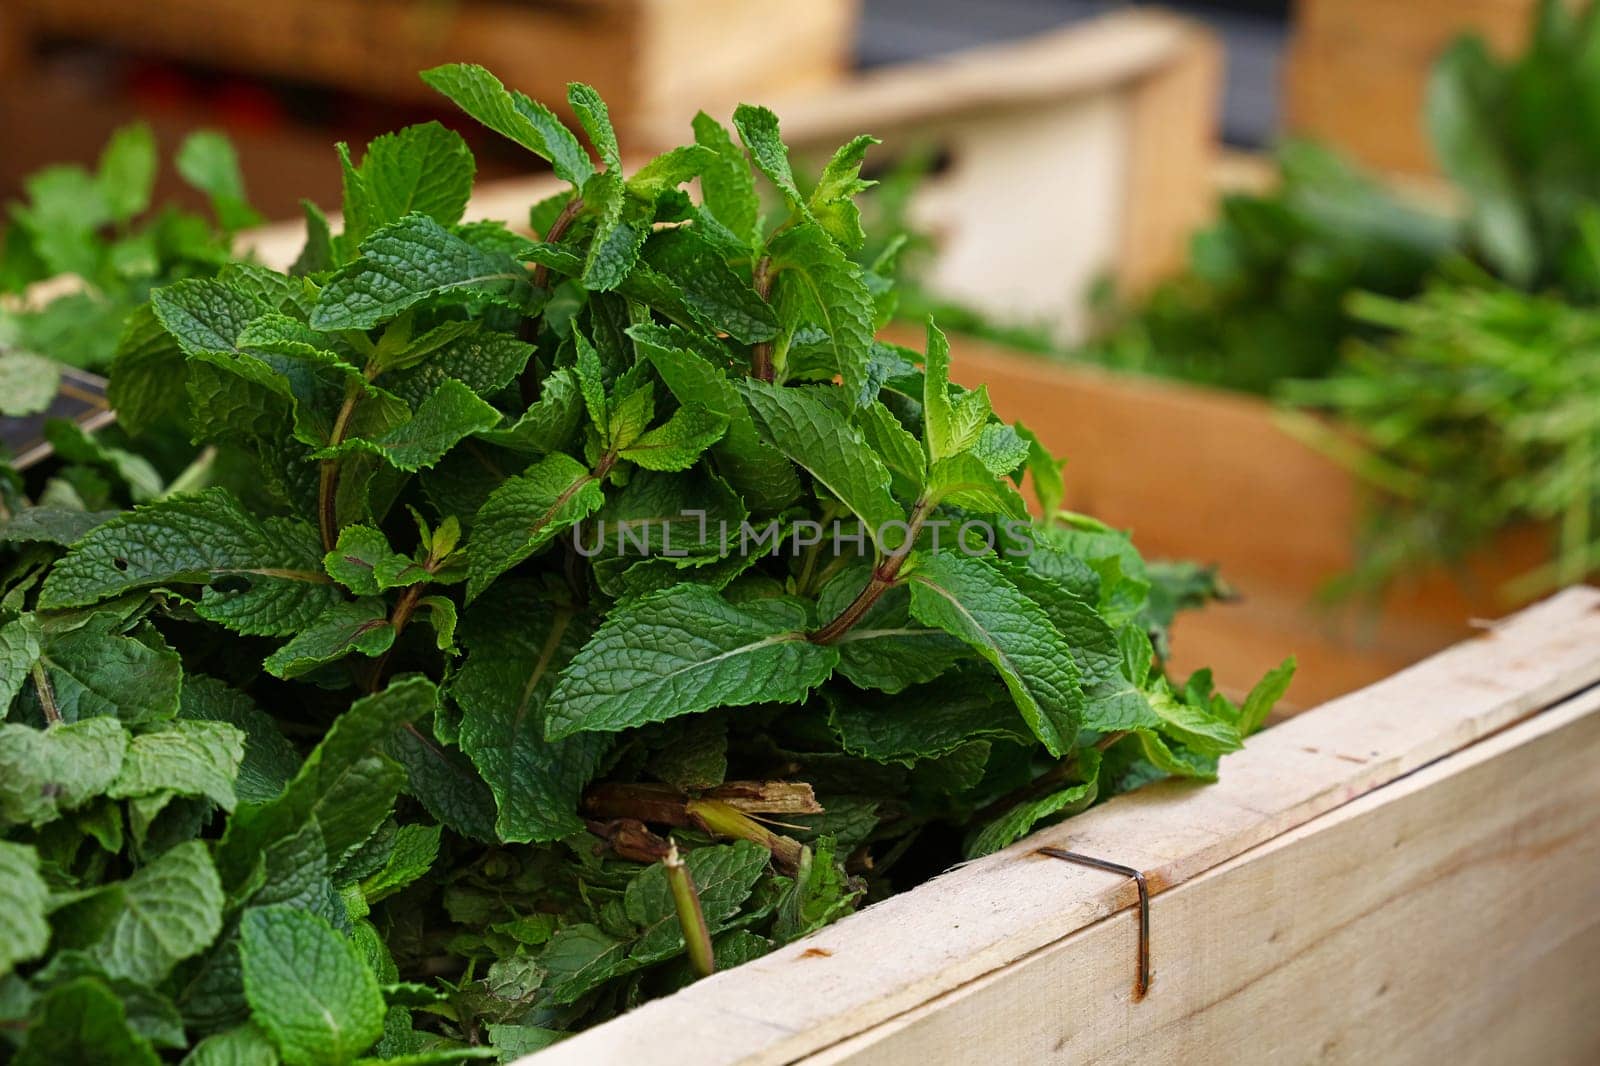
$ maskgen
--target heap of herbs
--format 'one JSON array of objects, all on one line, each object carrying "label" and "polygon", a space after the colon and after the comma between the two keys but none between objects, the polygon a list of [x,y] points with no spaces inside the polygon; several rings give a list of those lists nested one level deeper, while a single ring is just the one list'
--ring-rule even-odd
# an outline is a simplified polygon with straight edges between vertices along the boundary
[{"label": "heap of herbs", "polygon": [[[115,131],[93,171],[70,165],[49,166],[25,179],[26,200],[9,205],[0,257],[0,295],[14,306],[0,305],[0,416],[25,416],[45,410],[56,393],[62,365],[101,372],[111,363],[124,322],[155,288],[186,277],[209,277],[231,260],[232,234],[260,221],[246,201],[243,181],[231,143],[219,134],[201,131],[186,138],[173,159],[178,175],[208,198],[215,222],[169,205],[152,207],[159,160],[155,139],[149,127],[138,123]],[[22,300],[32,284],[71,276],[78,286],[37,307]]]},{"label": "heap of herbs", "polygon": [[[544,159],[571,189],[530,209],[534,241],[497,222],[461,222],[475,168],[461,137],[432,122],[378,138],[359,159],[344,150],[343,232],[314,212],[306,249],[289,275],[244,262],[162,287],[131,315],[116,350],[111,393],[134,446],[192,439],[206,456],[126,510],[29,504],[50,482],[4,480],[0,606],[0,1042],[23,1064],[437,1062],[518,1055],[798,937],[966,856],[983,855],[1112,794],[1167,775],[1210,779],[1286,688],[1288,663],[1237,705],[1215,692],[1208,672],[1172,684],[1158,657],[1174,605],[1195,592],[1191,572],[1148,569],[1124,534],[1060,510],[1060,469],[1027,431],[994,418],[986,394],[950,384],[946,341],[931,326],[924,354],[875,341],[894,304],[883,277],[855,266],[865,136],[847,143],[803,196],[769,110],[740,107],[733,134],[702,114],[693,140],[626,174],[604,103],[580,84],[568,100],[601,164],[551,112],[474,66],[448,66],[424,78],[479,121]],[[1031,521],[1017,486],[1027,473],[1047,521]]]}]

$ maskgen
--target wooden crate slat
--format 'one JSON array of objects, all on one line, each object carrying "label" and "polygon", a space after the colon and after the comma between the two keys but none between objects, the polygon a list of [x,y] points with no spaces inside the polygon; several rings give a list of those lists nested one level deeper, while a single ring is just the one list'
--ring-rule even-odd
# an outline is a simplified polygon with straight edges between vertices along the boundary
[{"label": "wooden crate slat", "polygon": [[645,1048],[652,1064],[778,1064],[821,1051],[1014,962],[1132,904],[1131,884],[1037,855],[1034,849],[1052,843],[1143,868],[1158,895],[1600,681],[1600,591],[1576,588],[1520,613],[1493,630],[1366,689],[1270,729],[1223,763],[1219,784],[1166,782],[1123,796],[998,854],[959,868],[778,951],[555,1046],[534,1060],[543,1065],[637,1061]]},{"label": "wooden crate slat", "polygon": [[809,1066],[922,1066],[963,1060],[953,1049],[980,1049],[987,1061],[1042,1063],[1269,1063],[1323,1058],[1345,1062],[1590,1062],[1600,1058],[1600,1027],[1590,1019],[1600,980],[1600,892],[1593,879],[1600,865],[1600,692],[1590,691],[1237,857],[1152,901],[1154,985],[1143,1003],[1129,997],[1134,925],[1126,913],[1113,916],[804,1062]]}]

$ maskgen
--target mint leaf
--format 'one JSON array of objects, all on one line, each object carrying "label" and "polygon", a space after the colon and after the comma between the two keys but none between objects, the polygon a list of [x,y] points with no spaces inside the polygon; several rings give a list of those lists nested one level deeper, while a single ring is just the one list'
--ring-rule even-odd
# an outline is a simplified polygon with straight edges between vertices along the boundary
[{"label": "mint leaf", "polygon": [[861,180],[860,171],[867,148],[880,142],[874,137],[862,134],[841,146],[825,168],[809,200],[808,206],[817,223],[842,247],[853,252],[861,250],[866,238],[860,223],[860,213],[853,198],[875,183]]},{"label": "mint leaf", "polygon": [[584,923],[564,927],[555,934],[539,956],[539,961],[546,974],[542,990],[552,1003],[558,1005],[572,1002],[618,973],[626,971],[629,942],[612,936],[593,924]]},{"label": "mint leaf", "polygon": [[91,616],[81,627],[45,634],[39,656],[49,690],[47,695],[61,718],[70,723],[97,716],[114,716],[129,724],[150,723],[177,715],[183,668],[178,655],[144,633],[129,636],[116,632],[118,621],[113,614]]},{"label": "mint leaf", "polygon": [[924,397],[923,397],[926,438],[930,458],[936,460],[957,455],[973,447],[985,428],[990,412],[986,388],[968,392],[963,390],[952,400],[949,379],[949,346],[947,338],[930,320],[928,327]]},{"label": "mint leaf", "polygon": [[727,374],[688,346],[677,334],[653,325],[636,325],[628,332],[681,404],[697,403],[728,419],[728,427],[722,439],[712,447],[720,470],[750,502],[752,510],[763,512],[778,511],[794,500],[801,490],[792,466],[783,454],[764,442],[737,387]]},{"label": "mint leaf", "polygon": [[688,145],[671,149],[653,159],[625,181],[629,194],[643,200],[654,202],[664,194],[698,177],[709,166],[716,165],[717,153],[698,145]]},{"label": "mint leaf", "polygon": [[607,106],[599,95],[591,86],[577,82],[569,83],[567,96],[569,105],[592,143],[611,172],[621,173],[621,154]]},{"label": "mint leaf", "polygon": [[[695,848],[686,855],[685,862],[698,893],[704,918],[711,932],[721,931],[736,914],[769,864],[770,854],[759,845],[743,840],[726,845]],[[655,863],[628,882],[623,899],[625,916],[641,930],[628,955],[636,962],[650,963],[675,955],[684,950],[684,938],[662,864]]]},{"label": "mint leaf", "polygon": [[0,721],[4,718],[13,701],[29,682],[29,673],[40,655],[39,628],[32,615],[24,615],[0,627]]},{"label": "mint leaf", "polygon": [[874,543],[890,523],[905,523],[905,513],[889,494],[890,476],[882,461],[866,447],[860,432],[824,399],[828,389],[780,388],[748,380],[738,385],[760,427],[774,446],[813,475],[819,484],[863,521]]},{"label": "mint leaf", "polygon": [[772,307],[758,295],[750,283],[737,275],[714,245],[688,227],[657,232],[645,245],[643,259],[650,267],[662,273],[678,287],[685,305],[701,326],[714,332],[722,332],[747,345],[777,337],[778,325]]},{"label": "mint leaf", "polygon": [[399,470],[410,472],[435,465],[449,450],[466,437],[495,428],[501,419],[499,411],[476,395],[468,386],[457,380],[447,378],[416,410],[410,419],[373,438],[354,436],[348,438],[338,447],[313,453],[316,458],[327,458],[357,450],[374,454]]},{"label": "mint leaf", "polygon": [[41,355],[19,351],[2,351],[0,355],[0,416],[19,418],[38,414],[48,409],[55,398],[60,384],[60,366],[56,362]]},{"label": "mint leaf", "polygon": [[770,601],[759,610],[731,605],[714,591],[695,585],[681,585],[616,606],[602,627],[563,672],[547,711],[547,734],[552,740],[584,732],[609,732],[725,706],[764,702],[797,702],[828,677],[838,660],[838,651],[806,641],[804,611],[792,602]]},{"label": "mint leaf", "polygon": [[369,234],[416,211],[446,226],[459,221],[471,192],[475,168],[472,154],[460,136],[436,122],[427,122],[378,137],[368,145],[366,156],[354,176],[362,190],[353,198],[347,188],[345,210],[345,239],[356,246]]},{"label": "mint leaf", "polygon": [[1265,723],[1273,708],[1283,697],[1287,691],[1297,666],[1295,658],[1291,656],[1268,672],[1251,690],[1243,703],[1238,723],[1240,735],[1247,736],[1259,730]]},{"label": "mint leaf", "polygon": [[231,232],[260,224],[262,218],[248,205],[243,178],[233,146],[224,135],[210,131],[200,131],[189,136],[181,146],[175,160],[178,172],[190,185],[207,194],[218,222],[225,231]]},{"label": "mint leaf", "polygon": [[127,222],[148,209],[158,166],[155,138],[148,125],[141,122],[121,127],[114,132],[100,155],[96,178],[111,217],[118,222]]},{"label": "mint leaf", "polygon": [[891,698],[837,694],[831,696],[829,721],[845,751],[882,763],[897,763],[910,768],[921,761],[951,754],[973,740],[985,739],[1021,744],[1029,741],[1029,728],[992,679],[964,673],[952,679],[911,689]]},{"label": "mint leaf", "polygon": [[42,730],[11,723],[0,723],[0,819],[9,824],[41,825],[105,792],[119,775],[129,738],[122,724],[111,718],[93,718]]},{"label": "mint leaf", "polygon": [[967,858],[976,858],[1002,849],[1029,834],[1043,821],[1083,810],[1093,803],[1098,793],[1099,751],[1089,747],[1080,756],[1080,771],[1088,780],[1057,790],[1037,799],[1017,804],[986,825],[969,839],[964,848]]},{"label": "mint leaf", "polygon": [[713,444],[724,435],[729,419],[694,403],[678,408],[666,423],[644,432],[619,450],[619,456],[647,470],[675,472],[687,469]]},{"label": "mint leaf", "polygon": [[16,964],[37,958],[45,952],[51,936],[46,914],[50,891],[40,873],[39,857],[34,847],[0,840],[0,979],[10,973]]},{"label": "mint leaf", "polygon": [[949,504],[981,514],[998,514],[1020,522],[1026,522],[1028,517],[1025,501],[1009,482],[997,476],[975,453],[967,452],[936,460],[929,471],[926,491],[931,501]]},{"label": "mint leaf", "polygon": [[814,324],[826,332],[825,346],[848,395],[858,407],[873,400],[868,368],[874,329],[873,301],[859,270],[816,224],[796,226],[776,236],[769,244],[774,279],[772,298],[783,334],[790,338],[801,326]]},{"label": "mint leaf", "polygon": [[793,208],[800,212],[806,212],[805,202],[797,187],[789,161],[788,151],[781,138],[777,116],[767,108],[741,104],[734,112],[733,123],[754,164],[779,191]]},{"label": "mint leaf", "polygon": [[394,641],[395,633],[389,621],[386,604],[381,600],[369,598],[335,604],[313,620],[289,641],[266,659],[263,665],[267,672],[283,679],[298,677],[326,663],[337,661],[352,653],[375,657],[388,650]]},{"label": "mint leaf", "polygon": [[[969,654],[964,643],[940,629],[914,625],[909,615],[909,593],[903,588],[894,588],[881,595],[834,644],[840,654],[839,673],[858,687],[896,693],[912,685],[934,680],[949,670],[956,660]],[[818,599],[819,618],[838,617],[869,581],[871,566],[865,565],[845,570],[824,588]]]},{"label": "mint leaf", "polygon": [[109,1066],[158,1066],[161,1061],[147,1040],[130,1030],[123,1002],[102,982],[92,977],[80,977],[49,990],[41,997],[28,1026],[26,1036],[13,1061],[14,1066],[61,1066],[66,1063],[94,1063]]},{"label": "mint leaf", "polygon": [[432,579],[426,569],[412,559],[393,551],[386,536],[372,526],[350,525],[341,530],[335,548],[324,557],[324,566],[328,574],[356,595],[373,596],[389,589],[402,587]]},{"label": "mint leaf", "polygon": [[125,753],[120,773],[105,794],[115,799],[153,796],[165,793],[206,798],[230,813],[237,804],[233,784],[244,755],[245,735],[232,725],[220,722],[190,720],[172,722],[164,729],[133,737]]},{"label": "mint leaf", "polygon": [[1043,612],[986,560],[949,554],[919,555],[908,578],[911,588],[911,614],[922,623],[943,629],[964,641],[997,668],[1025,720],[1048,751],[1057,758],[1066,754],[1074,743],[1082,720],[1083,696],[1070,648]]},{"label": "mint leaf", "polygon": [[195,1045],[189,1055],[184,1058],[182,1066],[277,1066],[278,1060],[277,1052],[266,1036],[255,1026],[249,1024],[209,1036]]},{"label": "mint leaf", "polygon": [[441,66],[422,72],[421,79],[483,125],[522,146],[550,163],[558,177],[581,189],[594,171],[588,156],[575,137],[550,110],[519,92],[507,91],[502,83],[482,66],[458,63]]},{"label": "mint leaf", "polygon": [[254,1020],[271,1039],[287,1066],[342,1066],[371,1046],[383,1032],[384,1003],[376,978],[359,957],[353,945],[319,917],[287,906],[248,909],[241,920],[241,957],[245,993]]},{"label": "mint leaf", "polygon": [[240,632],[267,635],[294,632],[332,602],[336,591],[320,566],[321,551],[314,532],[306,523],[280,518],[257,519],[224,490],[212,489],[190,496],[177,496],[141,507],[94,529],[54,566],[40,593],[41,607],[52,608],[89,604],[133,589],[165,583],[210,583],[230,578],[233,588],[208,588],[196,609],[201,615]]},{"label": "mint leaf", "polygon": [[163,980],[175,964],[208,948],[222,927],[223,888],[204,842],[191,841],[172,847],[120,885],[121,908],[108,931],[95,947],[93,953],[107,974],[152,986]]},{"label": "mint leaf", "polygon": [[696,143],[714,153],[714,160],[707,160],[699,178],[705,206],[716,220],[747,246],[753,246],[758,238],[760,203],[745,155],[733,142],[726,128],[704,112],[700,112],[692,119]]},{"label": "mint leaf", "polygon": [[180,720],[227,723],[237,729],[244,737],[243,755],[232,783],[237,800],[248,803],[259,803],[276,797],[299,769],[301,757],[284,737],[271,717],[261,710],[248,696],[217,679],[191,672],[184,677],[179,714]]},{"label": "mint leaf", "polygon": [[445,295],[517,302],[528,285],[527,270],[508,254],[486,251],[454,235],[428,215],[413,213],[372,233],[360,246],[361,257],[341,268],[328,281],[311,312],[310,324],[318,330],[370,329],[425,300]]},{"label": "mint leaf", "polygon": [[584,466],[563,453],[553,453],[519,476],[507,478],[493,491],[476,514],[468,556],[469,562],[468,601],[475,599],[495,578],[550,543],[554,538],[598,508],[604,500],[599,484]]},{"label": "mint leaf", "polygon": [[[449,688],[450,698],[463,709],[459,742],[493,790],[499,809],[495,830],[505,841],[556,840],[583,828],[576,812],[580,794],[594,774],[609,743],[599,734],[585,734],[565,740],[545,740],[546,709],[562,668],[581,650],[590,630],[568,612],[540,603],[528,585],[508,584],[480,600],[467,614],[461,636],[468,656]],[[526,620],[517,626],[504,625],[506,617]]]},{"label": "mint leaf", "polygon": [[399,891],[426,874],[438,858],[441,832],[440,826],[404,825],[397,830],[394,843],[388,859],[380,871],[362,880],[361,891],[368,903],[376,902]]}]

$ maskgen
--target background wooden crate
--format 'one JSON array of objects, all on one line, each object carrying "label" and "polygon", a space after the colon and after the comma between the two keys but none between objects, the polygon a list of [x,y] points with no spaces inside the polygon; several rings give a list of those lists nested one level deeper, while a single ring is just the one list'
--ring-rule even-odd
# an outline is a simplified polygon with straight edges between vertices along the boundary
[{"label": "background wooden crate", "polygon": [[[1385,682],[1273,727],[1224,760],[1219,783],[1165,782],[1119,798],[857,914],[815,935],[522,1060],[528,1066],[624,1063],[658,1066],[766,1066],[781,1063],[935,1066],[982,1061],[1042,1063],[1511,1062],[1588,1063],[1600,1056],[1599,980],[1596,870],[1600,865],[1600,692],[1600,591],[1576,588]],[[1150,883],[1153,984],[1144,1000],[1134,998],[1134,888],[1126,879],[1039,855],[1040,846],[1059,846],[1143,869]]]},{"label": "background wooden crate", "polygon": [[1405,172],[1432,172],[1435,168],[1421,116],[1431,63],[1458,34],[1470,30],[1481,33],[1498,52],[1509,53],[1522,46],[1535,0],[1297,0],[1293,33],[1286,66],[1286,118],[1291,130],[1327,141],[1370,167]]},{"label": "background wooden crate", "polygon": [[849,64],[858,0],[449,0],[50,0],[5,0],[11,41],[6,51],[15,77],[24,76],[31,43],[53,38],[94,42],[219,68],[332,87],[400,101],[435,100],[416,72],[443,62],[470,61],[487,65],[508,84],[553,105],[564,102],[567,81],[587,81],[602,92],[623,130],[642,131],[669,119],[685,122],[695,110],[824,84],[840,76]]}]

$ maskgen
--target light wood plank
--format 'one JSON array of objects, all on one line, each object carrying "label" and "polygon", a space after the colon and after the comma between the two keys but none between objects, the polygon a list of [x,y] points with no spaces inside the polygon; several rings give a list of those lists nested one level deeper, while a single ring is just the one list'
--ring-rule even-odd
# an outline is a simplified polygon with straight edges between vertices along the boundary
[{"label": "light wood plank", "polygon": [[1157,979],[1143,1002],[1130,999],[1133,920],[1128,913],[1106,919],[854,1039],[805,1060],[807,1066],[923,1066],[970,1061],[1049,1063],[1333,1062],[1586,1063],[1600,1060],[1600,960],[1600,773],[1600,692],[1592,690],[1223,864],[1152,902],[1152,951]]},{"label": "light wood plank", "polygon": [[824,1049],[1014,962],[1131,904],[1131,887],[1113,878],[1036,855],[1040,845],[1063,845],[1142,868],[1158,893],[1195,878],[1414,770],[1506,727],[1600,680],[1600,591],[1575,588],[1520,614],[1496,629],[1380,683],[1270,729],[1225,762],[1217,785],[1166,782],[1120,798],[986,859],[967,865],[727,974],[718,975],[543,1052],[538,1066],[649,1061],[654,1064],[778,1064]]}]

